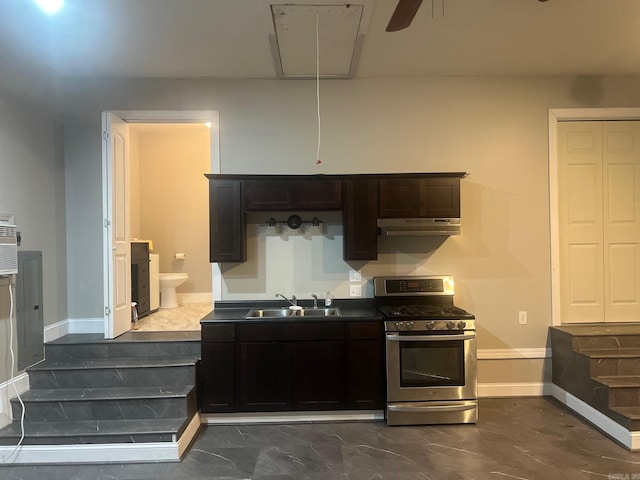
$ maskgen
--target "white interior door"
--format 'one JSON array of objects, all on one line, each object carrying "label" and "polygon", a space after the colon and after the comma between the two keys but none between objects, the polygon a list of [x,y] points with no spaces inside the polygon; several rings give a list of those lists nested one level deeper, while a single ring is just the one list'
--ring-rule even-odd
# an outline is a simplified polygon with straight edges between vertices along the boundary
[{"label": "white interior door", "polygon": [[558,124],[558,167],[560,247],[560,282],[561,314],[564,323],[640,321],[640,122],[630,121],[595,122],[570,122]]},{"label": "white interior door", "polygon": [[560,240],[560,267],[561,309],[563,322],[604,322],[603,274],[603,245],[602,172],[602,129],[601,122],[558,123],[558,169]]},{"label": "white interior door", "polygon": [[640,191],[640,122],[632,121],[603,122],[603,172],[604,266],[605,322],[624,322],[640,320]]},{"label": "white interior door", "polygon": [[114,338],[130,329],[131,325],[131,284],[130,211],[129,203],[130,191],[129,156],[129,135],[127,123],[112,113],[104,112],[103,117],[103,129],[104,133],[103,154],[104,184],[105,238],[105,314],[107,318],[105,333],[105,338]]}]

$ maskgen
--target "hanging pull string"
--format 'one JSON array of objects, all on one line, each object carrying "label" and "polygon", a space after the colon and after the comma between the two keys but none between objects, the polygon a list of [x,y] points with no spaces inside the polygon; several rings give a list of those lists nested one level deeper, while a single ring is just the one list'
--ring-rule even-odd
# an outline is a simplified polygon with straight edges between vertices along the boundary
[{"label": "hanging pull string", "polygon": [[318,127],[317,142],[316,165],[320,165],[322,162],[320,158],[321,134],[321,126],[320,103],[320,90],[319,69],[320,71],[319,62],[319,13],[316,13],[316,87],[317,109],[317,117]]}]

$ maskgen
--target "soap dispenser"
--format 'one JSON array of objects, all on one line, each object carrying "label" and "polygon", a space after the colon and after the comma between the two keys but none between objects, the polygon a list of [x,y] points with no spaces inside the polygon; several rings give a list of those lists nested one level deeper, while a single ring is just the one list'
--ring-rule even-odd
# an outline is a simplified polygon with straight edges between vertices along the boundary
[{"label": "soap dispenser", "polygon": [[332,295],[330,291],[327,291],[325,295],[325,297],[324,301],[325,307],[331,307],[332,305],[333,299]]}]

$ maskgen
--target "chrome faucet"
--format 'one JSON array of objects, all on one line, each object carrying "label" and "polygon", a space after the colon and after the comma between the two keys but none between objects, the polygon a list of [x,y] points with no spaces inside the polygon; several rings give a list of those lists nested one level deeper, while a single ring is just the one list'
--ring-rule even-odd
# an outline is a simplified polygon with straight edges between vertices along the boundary
[{"label": "chrome faucet", "polygon": [[274,296],[279,297],[281,297],[286,301],[292,306],[297,306],[297,299],[295,295],[292,295],[291,301],[285,296],[282,294],[278,293]]},{"label": "chrome faucet", "polygon": [[311,295],[313,299],[313,308],[316,309],[318,308],[318,296],[314,294],[311,294]]}]

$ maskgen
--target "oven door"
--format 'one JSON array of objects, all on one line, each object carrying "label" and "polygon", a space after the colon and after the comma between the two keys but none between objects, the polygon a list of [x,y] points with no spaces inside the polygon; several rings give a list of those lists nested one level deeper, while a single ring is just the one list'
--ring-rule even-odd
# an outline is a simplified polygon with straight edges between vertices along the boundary
[{"label": "oven door", "polygon": [[477,396],[477,349],[475,332],[468,332],[439,334],[435,333],[392,332],[386,333],[387,391],[388,402],[475,400]]}]

